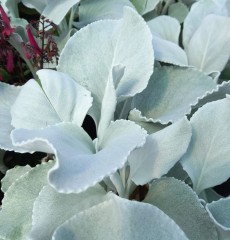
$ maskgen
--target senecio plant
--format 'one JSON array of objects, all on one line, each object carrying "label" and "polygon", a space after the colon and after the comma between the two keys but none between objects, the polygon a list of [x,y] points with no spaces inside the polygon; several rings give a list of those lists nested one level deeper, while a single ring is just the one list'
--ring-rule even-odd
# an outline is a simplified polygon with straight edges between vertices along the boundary
[{"label": "senecio plant", "polygon": [[[13,151],[23,153],[43,152],[49,154],[48,161],[43,161],[35,167],[19,166],[7,171],[2,181],[2,189],[4,196],[0,212],[0,240],[64,240],[82,239],[109,240],[138,240],[142,239],[179,240],[185,239],[202,240],[230,239],[230,197],[223,197],[214,191],[213,187],[226,181],[230,176],[230,82],[222,77],[229,67],[230,51],[230,0],[175,1],[167,0],[132,1],[124,0],[64,0],[49,1],[21,0],[22,4],[30,8],[34,8],[42,15],[41,19],[48,19],[57,25],[55,40],[60,51],[60,55],[57,65],[52,64],[53,71],[26,56],[25,47],[28,41],[33,54],[41,56],[41,41],[33,35],[33,29],[27,31],[25,19],[18,19],[17,1],[2,1],[1,10],[1,41],[6,41],[8,48],[0,51],[6,55],[4,71],[11,70],[12,62],[11,53],[15,48],[31,71],[33,78],[20,86],[0,82],[0,148],[4,151]],[[89,115],[94,121],[96,128],[96,138],[92,139],[82,127],[83,121]]]}]

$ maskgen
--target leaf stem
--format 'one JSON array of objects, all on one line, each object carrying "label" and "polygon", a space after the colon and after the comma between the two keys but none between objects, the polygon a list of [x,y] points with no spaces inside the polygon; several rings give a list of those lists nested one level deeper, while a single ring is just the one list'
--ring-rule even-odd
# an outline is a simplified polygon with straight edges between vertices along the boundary
[{"label": "leaf stem", "polygon": [[10,44],[17,50],[21,57],[26,63],[32,74],[34,79],[37,79],[38,77],[34,68],[30,60],[26,58],[23,50],[21,46],[21,44],[17,39],[17,35],[14,33],[13,33],[8,41],[9,41]]}]

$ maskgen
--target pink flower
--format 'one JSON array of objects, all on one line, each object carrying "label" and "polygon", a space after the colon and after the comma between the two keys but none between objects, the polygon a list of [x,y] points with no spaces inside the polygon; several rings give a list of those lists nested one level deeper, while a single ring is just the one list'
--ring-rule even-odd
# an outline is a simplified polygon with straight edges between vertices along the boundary
[{"label": "pink flower", "polygon": [[28,46],[29,45],[26,45],[23,41],[22,45],[22,49],[26,58],[29,59],[33,58],[32,57],[31,51],[30,50]]},{"label": "pink flower", "polygon": [[13,72],[14,67],[13,56],[14,58],[13,53],[13,52],[11,49],[9,52],[8,50],[7,59],[7,67],[6,65],[7,70],[9,73]]},{"label": "pink flower", "polygon": [[35,39],[29,26],[27,28],[27,33],[30,44],[33,49],[34,54],[40,55],[40,56],[42,55],[42,51],[40,47],[38,45]]},{"label": "pink flower", "polygon": [[4,24],[4,28],[1,34],[2,34],[3,37],[10,37],[10,35],[14,32],[14,28],[11,27],[9,18],[8,17],[6,13],[0,3],[0,12],[3,23]]}]

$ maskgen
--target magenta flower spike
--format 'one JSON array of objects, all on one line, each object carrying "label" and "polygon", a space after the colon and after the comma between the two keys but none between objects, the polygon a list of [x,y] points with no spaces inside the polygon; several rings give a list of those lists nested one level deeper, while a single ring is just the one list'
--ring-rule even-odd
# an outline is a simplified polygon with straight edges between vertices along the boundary
[{"label": "magenta flower spike", "polygon": [[8,37],[14,32],[14,28],[11,27],[9,18],[8,17],[6,13],[0,3],[0,12],[4,26],[4,28],[2,32],[3,37],[6,36],[4,37]]},{"label": "magenta flower spike", "polygon": [[29,26],[27,28],[27,33],[30,44],[33,49],[33,51],[35,54],[42,55],[42,51],[40,47],[38,45],[35,39]]},{"label": "magenta flower spike", "polygon": [[12,51],[8,51],[7,58],[7,67],[6,65],[7,70],[9,73],[13,72],[14,67],[13,56],[14,58],[13,53]]}]

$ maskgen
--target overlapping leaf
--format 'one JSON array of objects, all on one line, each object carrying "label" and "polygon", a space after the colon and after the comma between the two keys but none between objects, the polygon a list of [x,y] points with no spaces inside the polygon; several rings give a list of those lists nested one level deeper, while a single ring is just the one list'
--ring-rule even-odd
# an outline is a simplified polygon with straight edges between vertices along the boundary
[{"label": "overlapping leaf", "polygon": [[163,124],[166,124],[170,122],[174,122],[191,112],[191,107],[197,103],[199,98],[205,95],[207,91],[210,91],[216,87],[215,82],[209,77],[198,71],[194,69],[189,68],[169,67],[163,67],[159,68],[156,68],[152,76],[146,89],[141,93],[135,96],[133,102],[133,107],[134,107],[141,111],[142,116],[144,116],[150,119],[151,118],[153,122],[159,122]]},{"label": "overlapping leaf", "polygon": [[[168,127],[164,128],[164,129],[153,134],[149,135],[144,146],[143,147],[132,152],[128,160],[130,164],[130,177],[133,182],[137,185],[143,185],[149,182],[155,178],[159,178],[163,175],[167,173],[183,155],[186,151],[191,137],[191,128],[187,119],[184,118]],[[180,146],[180,148],[177,147]]]},{"label": "overlapping leaf", "polygon": [[167,16],[159,16],[147,22],[153,36],[153,45],[155,56],[156,59],[160,61],[182,66],[187,66],[188,64],[186,53],[184,51],[178,44],[180,31],[181,29],[179,22],[175,19],[171,17]]},{"label": "overlapping leaf", "polygon": [[173,178],[162,178],[164,179],[155,180],[151,185],[148,193],[144,201],[145,202],[152,204],[160,209],[177,223],[180,228],[184,231],[186,235],[190,240],[204,239],[217,240],[217,233],[214,225],[208,214],[205,209],[200,202],[198,197],[192,189],[183,182]]},{"label": "overlapping leaf", "polygon": [[52,240],[75,239],[83,240],[92,239],[99,240],[103,239],[118,240],[116,239],[125,240],[154,239],[158,240],[162,239],[167,240],[178,240],[187,239],[183,231],[177,226],[173,220],[156,207],[149,204],[126,200],[112,194],[111,199],[87,210],[81,212],[67,221],[58,228],[53,235]]},{"label": "overlapping leaf", "polygon": [[172,64],[180,66],[188,66],[188,62],[186,53],[185,52],[181,47],[174,43],[155,36],[155,38],[153,35],[153,47],[156,60],[163,62]]},{"label": "overlapping leaf", "polygon": [[226,15],[226,8],[225,6],[226,0],[217,0],[219,1],[213,0],[201,0],[193,4],[184,22],[183,39],[183,44],[185,48],[186,49],[192,37],[195,33],[201,24],[205,17],[209,15],[210,14],[222,15]]},{"label": "overlapping leaf", "polygon": [[230,43],[229,45],[230,37],[230,18],[221,16],[213,15],[214,14],[206,16],[201,24],[190,40],[187,46],[187,53],[189,65],[194,66],[203,71],[209,73],[216,71],[222,71],[224,67],[228,61],[230,56]]},{"label": "overlapping leaf", "polygon": [[1,3],[1,4],[8,15],[14,18],[18,18],[19,17],[18,6],[18,5],[21,0],[2,0]]},{"label": "overlapping leaf", "polygon": [[79,3],[81,1],[79,0],[64,0],[66,1],[58,0],[48,0],[50,1],[44,0],[40,1],[34,0],[22,0],[23,4],[30,8],[34,8],[43,16],[52,21],[56,24],[58,25],[63,19],[68,12],[74,5]]},{"label": "overlapping leaf", "polygon": [[143,15],[155,9],[155,8],[160,1],[161,0],[145,0],[141,1],[137,0],[131,0],[131,1],[134,5],[139,13],[142,15]]},{"label": "overlapping leaf", "polygon": [[3,203],[2,209],[0,212],[0,238],[6,239],[23,240],[31,227],[33,203],[36,198],[44,185],[47,185],[47,172],[53,165],[52,161],[38,166],[32,169],[23,175],[12,184],[11,185],[6,192],[2,203]]},{"label": "overlapping leaf", "polygon": [[147,134],[151,134],[163,129],[164,128],[167,126],[159,123],[154,123],[151,118],[149,119],[145,117],[142,116],[140,111],[136,109],[132,109],[129,114],[128,119],[135,122],[135,123],[139,125],[143,128],[149,133]]},{"label": "overlapping leaf", "polygon": [[104,201],[107,197],[105,192],[99,184],[94,187],[90,188],[86,191],[82,193],[76,194],[64,194],[56,192],[56,190],[49,186],[45,186],[41,191],[35,201],[33,209],[32,226],[31,232],[27,235],[30,240],[50,240],[55,229],[60,225],[73,216],[77,213]]},{"label": "overlapping leaf", "polygon": [[150,21],[147,22],[148,25],[153,35],[159,37],[163,39],[174,43],[178,45],[180,31],[181,29],[180,24],[177,19],[173,18],[169,16],[162,15],[155,18]]},{"label": "overlapping leaf", "polygon": [[230,81],[225,81],[220,84],[217,85],[215,89],[214,88],[211,92],[207,92],[207,94],[203,97],[201,99],[200,98],[198,102],[194,107],[194,108],[198,108],[206,104],[207,103],[218,100],[222,99],[226,97],[226,94],[230,94]]},{"label": "overlapping leaf", "polygon": [[13,104],[18,96],[19,93],[21,88],[19,87],[12,86],[4,83],[0,83],[0,148],[6,150],[16,150],[20,151],[20,149],[13,146],[10,137],[10,132],[11,132],[13,128],[11,124],[11,116],[10,112],[12,104]]},{"label": "overlapping leaf", "polygon": [[90,0],[83,0],[79,8],[79,23],[77,22],[78,26],[79,24],[83,26],[98,20],[105,19],[118,19],[122,17],[122,13],[123,9],[124,6],[128,6],[134,8],[134,7],[129,0],[96,0],[98,1]]},{"label": "overlapping leaf", "polygon": [[230,177],[230,164],[229,160],[230,148],[230,125],[226,123],[230,122],[230,100],[228,96],[227,98],[209,103],[200,108],[192,117],[190,121],[192,128],[192,138],[187,152],[182,159],[181,164],[182,162],[183,167],[187,172],[192,180],[194,190],[198,193],[205,189],[222,183]]},{"label": "overlapping leaf", "polygon": [[70,123],[63,123],[38,130],[34,130],[18,129],[14,130],[12,136],[14,144],[16,145],[25,147],[28,151],[41,151],[55,154],[57,162],[53,169],[49,173],[49,183],[61,192],[81,192],[94,185],[105,177],[110,175],[120,168],[124,165],[131,151],[143,145],[145,141],[146,132],[137,125],[130,121],[124,120],[118,120],[118,121],[111,123],[99,144],[95,143],[96,147],[90,138],[84,130],[78,126]]},{"label": "overlapping leaf", "polygon": [[[153,69],[153,54],[151,34],[145,22],[133,9],[126,7],[124,10],[124,17],[120,20],[104,20],[93,23],[78,31],[68,42],[62,52],[59,61],[58,70],[68,73],[79,83],[84,86],[92,93],[94,100],[90,114],[98,125],[101,114],[108,114],[105,112],[101,113],[101,106],[109,77],[114,71],[119,66],[124,69],[124,74],[114,86],[118,102],[124,100],[128,97],[133,96],[137,93],[141,92],[146,86]],[[113,79],[118,79],[115,75]]]},{"label": "overlapping leaf", "polygon": [[210,216],[215,223],[217,227],[219,236],[219,239],[224,240],[226,240],[230,238],[230,217],[229,213],[230,209],[230,199],[229,197],[227,198],[223,198],[217,201],[213,202],[210,203],[206,205],[206,208],[210,215]]},{"label": "overlapping leaf", "polygon": [[41,86],[34,80],[28,81],[23,87],[17,99],[11,109],[12,119],[12,125],[16,128],[22,128],[33,129],[40,128],[61,122],[72,122],[80,126],[82,124],[87,112],[91,106],[92,102],[92,99],[89,91],[74,81],[66,74],[51,70],[41,70],[37,72],[40,79]]},{"label": "overlapping leaf", "polygon": [[22,176],[31,170],[31,167],[28,165],[24,166],[16,166],[15,168],[11,169],[8,170],[5,175],[1,182],[1,190],[5,193],[12,184]]},{"label": "overlapping leaf", "polygon": [[168,15],[175,18],[181,23],[185,22],[184,21],[184,20],[189,12],[189,10],[187,6],[182,2],[177,2],[172,4],[171,4],[168,9]]}]

